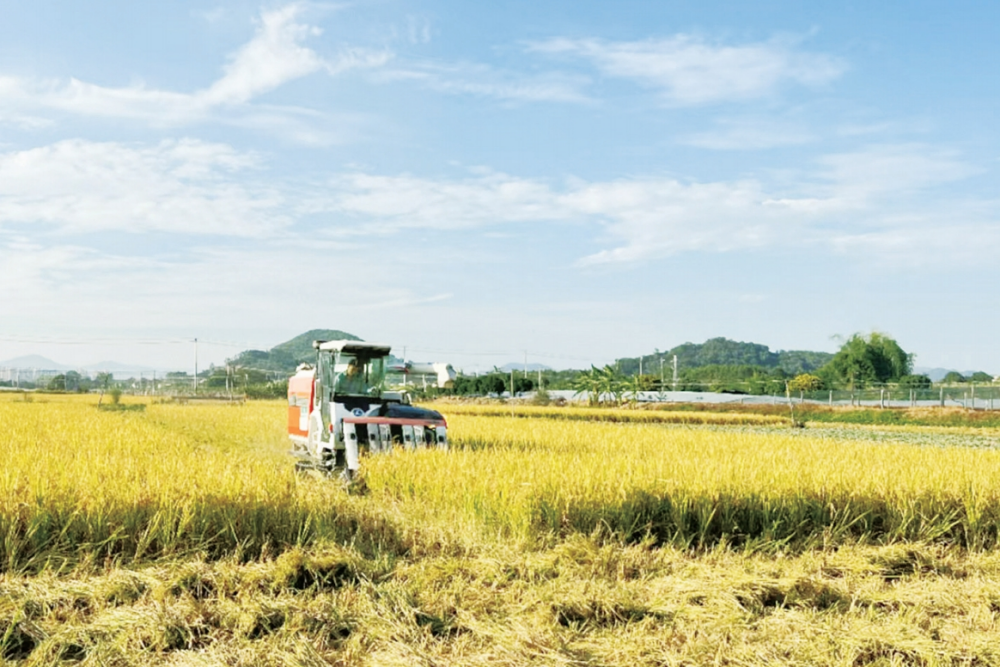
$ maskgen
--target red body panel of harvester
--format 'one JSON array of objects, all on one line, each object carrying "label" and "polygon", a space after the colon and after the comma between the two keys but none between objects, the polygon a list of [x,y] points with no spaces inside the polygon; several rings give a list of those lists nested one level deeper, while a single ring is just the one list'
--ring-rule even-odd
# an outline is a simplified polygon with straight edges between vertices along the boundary
[{"label": "red body panel of harvester", "polygon": [[308,437],[308,417],[314,403],[314,387],[315,370],[303,370],[298,372],[289,380],[288,393],[289,404],[288,413],[288,431],[289,435]]}]

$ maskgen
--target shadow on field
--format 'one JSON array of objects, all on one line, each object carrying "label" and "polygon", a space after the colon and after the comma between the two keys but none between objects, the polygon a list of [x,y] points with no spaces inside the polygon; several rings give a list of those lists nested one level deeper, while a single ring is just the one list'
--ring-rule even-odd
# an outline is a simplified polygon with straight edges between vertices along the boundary
[{"label": "shadow on field", "polygon": [[0,515],[0,572],[34,572],[57,569],[83,562],[130,563],[196,555],[211,561],[230,557],[245,562],[293,548],[328,542],[351,545],[360,553],[373,556],[406,554],[411,548],[411,541],[392,519],[369,505],[353,501],[345,495],[329,506],[319,507],[289,501],[281,502],[240,501],[231,497],[208,497],[197,502],[130,504],[84,509],[49,505],[21,506],[17,512]]},{"label": "shadow on field", "polygon": [[895,504],[879,498],[854,496],[821,496],[769,497],[757,495],[661,495],[634,489],[616,503],[590,503],[581,498],[566,504],[551,503],[542,498],[536,499],[532,524],[539,534],[567,535],[572,533],[601,534],[628,543],[644,541],[686,549],[701,549],[723,544],[740,548],[813,548],[847,543],[892,543],[904,541],[934,542],[976,549],[988,549],[997,546],[1000,523],[1000,506],[990,505],[970,508],[961,499],[930,496],[916,497],[904,504]]}]

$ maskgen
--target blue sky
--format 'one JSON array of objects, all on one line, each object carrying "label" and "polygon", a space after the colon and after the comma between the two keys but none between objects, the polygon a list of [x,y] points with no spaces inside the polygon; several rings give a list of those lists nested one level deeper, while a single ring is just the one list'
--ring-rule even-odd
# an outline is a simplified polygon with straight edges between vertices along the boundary
[{"label": "blue sky", "polygon": [[312,327],[332,327],[406,348],[409,358],[450,361],[469,370],[523,358],[557,367],[578,367],[720,336],[765,343],[773,349],[836,349],[834,336],[876,330],[891,334],[924,365],[1000,371],[996,258],[1000,247],[996,118],[1000,109],[996,5],[967,2],[796,3],[792,2],[376,2],[336,3],[0,1],[0,359],[34,352],[79,365],[110,358],[165,367],[189,365],[192,337],[200,338],[203,363],[220,361],[246,346],[268,347]]}]

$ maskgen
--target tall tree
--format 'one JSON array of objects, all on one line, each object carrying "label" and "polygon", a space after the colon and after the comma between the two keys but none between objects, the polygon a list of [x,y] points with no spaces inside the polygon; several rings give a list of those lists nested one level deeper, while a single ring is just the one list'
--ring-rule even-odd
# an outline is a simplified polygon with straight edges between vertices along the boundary
[{"label": "tall tree", "polygon": [[867,335],[855,334],[848,339],[827,366],[834,378],[852,388],[863,388],[865,385],[898,381],[902,377],[911,373],[912,367],[912,355],[905,352],[892,337],[876,332]]}]

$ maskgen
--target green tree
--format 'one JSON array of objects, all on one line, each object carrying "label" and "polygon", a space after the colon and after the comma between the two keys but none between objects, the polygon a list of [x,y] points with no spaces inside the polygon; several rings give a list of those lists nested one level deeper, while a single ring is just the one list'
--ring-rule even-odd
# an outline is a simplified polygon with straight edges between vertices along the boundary
[{"label": "green tree", "polygon": [[530,378],[520,377],[514,377],[514,388],[516,393],[531,392],[535,387],[535,381]]},{"label": "green tree", "polygon": [[98,372],[93,383],[97,388],[103,391],[108,389],[113,379],[112,374],[107,372]]},{"label": "green tree", "polygon": [[942,381],[947,384],[959,383],[963,383],[968,380],[960,373],[956,371],[949,371],[945,376]]},{"label": "green tree", "polygon": [[84,380],[82,376],[79,372],[70,370],[65,374],[65,389],[68,391],[80,391],[84,385]]},{"label": "green tree", "polygon": [[969,379],[973,382],[982,383],[993,383],[993,376],[984,372],[980,371],[972,374]]},{"label": "green tree", "polygon": [[103,401],[104,394],[110,386],[113,380],[113,376],[111,373],[103,372],[99,372],[96,376],[95,381],[95,385],[99,389],[100,393],[98,404],[100,406]]},{"label": "green tree", "polygon": [[867,335],[855,334],[847,340],[825,368],[835,379],[851,388],[862,388],[870,384],[877,383],[895,382],[900,378],[911,373],[912,365],[912,356],[904,351],[893,338],[877,332]]},{"label": "green tree", "polygon": [[490,374],[485,376],[480,376],[477,380],[477,385],[479,386],[480,392],[486,395],[492,394],[501,395],[507,388],[506,378],[500,374]]},{"label": "green tree", "polygon": [[903,376],[899,380],[899,387],[905,389],[927,389],[931,387],[932,383],[931,379],[925,375],[915,375],[912,374]]},{"label": "green tree", "polygon": [[819,390],[823,388],[823,382],[821,378],[812,374],[804,373],[796,376],[790,381],[788,386],[791,391],[803,392]]}]

